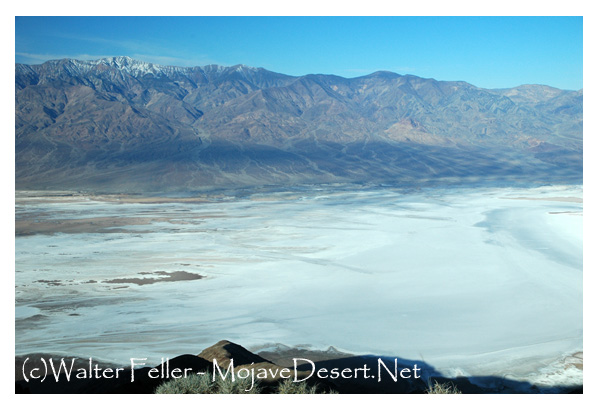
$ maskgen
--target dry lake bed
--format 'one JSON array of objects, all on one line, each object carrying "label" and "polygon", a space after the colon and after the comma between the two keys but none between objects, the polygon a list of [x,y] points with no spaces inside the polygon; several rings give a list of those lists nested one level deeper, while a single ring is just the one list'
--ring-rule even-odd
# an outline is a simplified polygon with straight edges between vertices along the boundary
[{"label": "dry lake bed", "polygon": [[582,385],[583,216],[582,186],[568,187],[400,190],[389,188],[359,189],[310,188],[253,194],[168,198],[40,192],[16,192],[15,258],[16,354],[55,353],[127,364],[132,357],[147,357],[150,363],[159,363],[161,358],[198,352],[224,338],[255,350],[285,346],[318,349],[335,348],[349,353],[383,355],[426,362],[447,377],[500,376],[539,385]]}]

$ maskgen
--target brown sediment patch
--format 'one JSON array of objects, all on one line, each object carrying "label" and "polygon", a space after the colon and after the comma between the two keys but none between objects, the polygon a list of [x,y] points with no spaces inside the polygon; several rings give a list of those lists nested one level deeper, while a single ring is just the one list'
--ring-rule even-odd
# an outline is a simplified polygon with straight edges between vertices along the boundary
[{"label": "brown sediment patch", "polygon": [[127,233],[132,232],[139,233],[140,231],[127,229],[122,227],[126,226],[147,225],[156,222],[168,221],[171,219],[160,217],[161,218],[137,217],[126,218],[118,217],[96,217],[98,218],[68,219],[34,220],[30,218],[15,220],[15,235],[20,236],[40,234],[71,233],[97,233],[118,232]]},{"label": "brown sediment patch", "polygon": [[218,201],[224,199],[220,196],[171,197],[141,195],[131,194],[98,194],[63,191],[22,191],[20,190],[15,192],[15,201],[17,204],[21,203],[25,204],[36,203],[69,203],[91,201],[122,203],[135,203],[150,204],[173,203],[201,203]]},{"label": "brown sediment patch", "polygon": [[[145,226],[155,223],[165,222],[177,224],[192,224],[192,222],[182,219],[178,219],[167,217],[132,217],[128,218],[114,217],[98,217],[100,218],[77,219],[66,219],[40,220],[33,221],[29,219],[15,221],[15,236],[21,236],[43,234],[67,233],[71,234],[84,233],[132,233],[137,234],[150,233],[152,230],[133,230],[125,227],[134,226]],[[193,216],[194,215],[185,218],[195,220],[209,218],[217,218],[222,216]]]},{"label": "brown sediment patch", "polygon": [[549,214],[566,214],[573,215],[582,216],[582,212],[576,211],[563,211],[559,212],[549,212]]},{"label": "brown sediment patch", "polygon": [[120,278],[103,281],[103,283],[122,284],[130,284],[145,285],[160,282],[190,281],[205,278],[205,276],[185,271],[176,271],[172,272],[158,271],[153,273],[147,272],[141,272],[138,274],[147,275],[156,275],[159,277],[147,278]]},{"label": "brown sediment patch", "polygon": [[203,203],[212,202],[219,199],[217,198],[214,199],[206,197],[153,197],[129,195],[102,195],[100,196],[90,196],[90,200],[99,201],[125,203],[155,204],[172,203]]},{"label": "brown sediment patch", "polygon": [[131,229],[130,226],[148,226],[154,223],[160,223],[165,222],[178,225],[198,224],[197,220],[201,220],[219,218],[223,218],[223,215],[208,214],[193,214],[187,215],[176,214],[169,216],[120,217],[101,217],[74,219],[38,219],[36,215],[31,215],[21,219],[19,215],[15,222],[15,236],[23,236],[41,234],[46,235],[50,235],[58,233],[77,234],[82,233],[122,233],[141,234],[153,232],[151,230]]},{"label": "brown sediment patch", "polygon": [[544,198],[522,197],[501,197],[501,199],[522,200],[545,201],[565,202],[578,203],[583,203],[583,199],[578,197],[548,197]]},{"label": "brown sediment patch", "polygon": [[566,362],[568,365],[573,366],[582,371],[583,369],[583,352],[577,352],[572,355],[566,358]]},{"label": "brown sediment patch", "polygon": [[52,286],[60,286],[65,285],[59,280],[37,280],[33,282],[36,283],[41,283],[46,284]]},{"label": "brown sediment patch", "polygon": [[64,191],[27,191],[17,190],[15,193],[15,204],[46,203],[69,203],[80,202],[89,200],[89,196],[83,193]]}]

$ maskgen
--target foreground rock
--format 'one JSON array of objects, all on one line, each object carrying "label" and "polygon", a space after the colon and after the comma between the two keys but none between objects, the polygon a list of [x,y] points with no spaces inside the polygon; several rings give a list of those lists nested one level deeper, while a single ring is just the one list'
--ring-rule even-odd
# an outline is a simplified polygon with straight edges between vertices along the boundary
[{"label": "foreground rock", "polygon": [[[15,393],[108,393],[149,394],[154,393],[157,387],[168,380],[186,375],[212,373],[218,378],[233,375],[237,378],[251,378],[260,385],[262,393],[275,393],[277,385],[286,380],[318,387],[317,392],[360,393],[425,393],[429,382],[429,376],[434,375],[434,368],[423,362],[394,358],[370,356],[357,356],[330,349],[326,351],[313,351],[286,347],[270,351],[262,351],[258,355],[233,342],[222,340],[197,355],[181,355],[152,367],[136,361],[135,366],[97,363],[90,359],[34,354],[15,357]],[[465,393],[539,392],[535,387],[498,377],[482,377],[493,389],[485,389],[473,384],[466,378],[453,379],[434,377],[439,383],[449,382]],[[582,393],[582,387],[556,387],[560,392]],[[45,379],[34,377],[44,375],[45,368],[51,361],[55,365],[53,370],[50,365]]]}]

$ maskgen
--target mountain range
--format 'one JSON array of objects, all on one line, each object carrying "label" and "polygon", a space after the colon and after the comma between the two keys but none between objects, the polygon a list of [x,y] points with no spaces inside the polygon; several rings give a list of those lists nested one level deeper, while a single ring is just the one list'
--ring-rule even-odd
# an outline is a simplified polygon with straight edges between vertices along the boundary
[{"label": "mountain range", "polygon": [[174,67],[136,61],[126,56],[89,61],[66,59],[49,61],[38,65],[15,64],[15,176],[17,189],[70,189],[121,192],[191,191],[209,188],[322,183],[383,183],[403,185],[477,181],[506,184],[535,183],[582,183],[583,91],[562,90],[542,85],[524,85],[507,89],[483,89],[462,81],[441,81],[383,71],[355,78],[318,74],[291,76],[242,65],[231,66]]}]

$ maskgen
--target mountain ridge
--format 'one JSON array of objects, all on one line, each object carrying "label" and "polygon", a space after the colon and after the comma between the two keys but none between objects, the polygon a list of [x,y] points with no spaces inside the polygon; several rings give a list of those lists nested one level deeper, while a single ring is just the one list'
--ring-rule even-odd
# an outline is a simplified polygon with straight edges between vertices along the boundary
[{"label": "mountain ridge", "polygon": [[290,76],[244,65],[191,67],[162,66],[122,56],[89,61],[62,59],[35,65],[15,64],[15,148],[17,188],[80,188],[114,190],[163,190],[167,188],[190,190],[210,186],[222,186],[330,182],[383,181],[401,184],[411,181],[473,178],[514,181],[527,180],[550,182],[582,180],[582,90],[570,91],[539,85],[523,85],[508,89],[483,89],[462,81],[441,81],[383,71],[352,78],[321,74]]},{"label": "mountain ridge", "polygon": [[[258,71],[260,70],[292,78],[298,78],[306,76],[328,76],[341,78],[347,80],[384,75],[390,75],[396,77],[412,77],[427,80],[432,80],[440,82],[467,84],[478,88],[482,88],[463,80],[437,80],[433,78],[426,78],[411,74],[401,74],[388,70],[380,70],[364,75],[353,77],[345,77],[333,74],[317,73],[302,75],[290,75],[274,72],[261,67],[249,66],[241,63],[230,66],[225,66],[217,64],[213,64],[190,66],[184,66],[168,65],[142,61],[126,56],[116,56],[112,57],[106,57],[93,60],[85,60],[70,58],[55,59],[36,64],[20,63],[15,63],[16,67],[21,69],[50,64],[57,65],[62,62],[73,63],[78,66],[92,68],[97,66],[103,64],[116,68],[133,68],[139,71],[153,72],[168,71],[172,72],[177,71],[187,71],[195,69],[201,69],[205,71],[222,72],[228,69],[246,69],[252,71]],[[561,89],[548,85],[537,83],[524,83],[516,86],[486,89],[489,90],[501,91],[522,88],[535,87],[546,88],[560,91],[575,92],[582,92],[583,89],[574,90],[568,89]]]}]

